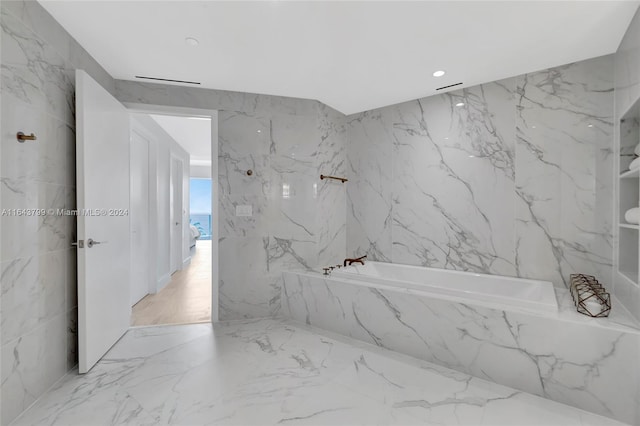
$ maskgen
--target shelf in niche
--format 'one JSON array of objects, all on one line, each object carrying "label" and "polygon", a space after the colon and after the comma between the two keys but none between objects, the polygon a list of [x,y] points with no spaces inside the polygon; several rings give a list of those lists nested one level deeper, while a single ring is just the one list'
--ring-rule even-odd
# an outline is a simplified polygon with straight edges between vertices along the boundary
[{"label": "shelf in niche", "polygon": [[629,224],[623,223],[621,223],[618,225],[622,228],[638,230],[640,230],[640,225]]},{"label": "shelf in niche", "polygon": [[640,141],[640,97],[627,112],[622,115],[618,123],[620,142],[617,150],[620,171],[618,183],[619,190],[617,196],[618,224],[618,236],[615,249],[618,255],[617,276],[621,282],[627,282],[631,285],[638,286],[640,273],[640,225],[626,223],[625,214],[630,208],[637,208],[640,204],[640,169],[628,170]]},{"label": "shelf in niche", "polygon": [[633,170],[629,170],[625,172],[620,175],[620,179],[625,179],[640,178],[640,169],[637,169]]}]

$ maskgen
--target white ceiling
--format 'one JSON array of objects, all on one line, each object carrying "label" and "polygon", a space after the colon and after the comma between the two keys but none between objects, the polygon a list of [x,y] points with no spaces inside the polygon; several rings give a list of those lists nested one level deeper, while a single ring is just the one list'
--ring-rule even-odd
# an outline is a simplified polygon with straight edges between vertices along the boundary
[{"label": "white ceiling", "polygon": [[[434,94],[437,87],[464,81],[456,89],[615,52],[638,4],[634,1],[442,1],[414,2],[373,1],[343,2],[268,1],[257,2],[181,1],[39,1],[110,74],[117,79],[134,80],[136,75],[202,82],[200,87],[316,99],[348,114]],[[201,41],[197,47],[187,46],[185,37],[193,37]],[[443,77],[434,79],[431,73],[441,69],[448,73]]]},{"label": "white ceiling", "polygon": [[190,154],[190,163],[194,165],[206,165],[211,164],[211,121],[207,118],[198,118],[150,114],[150,117],[156,121],[170,136]]}]

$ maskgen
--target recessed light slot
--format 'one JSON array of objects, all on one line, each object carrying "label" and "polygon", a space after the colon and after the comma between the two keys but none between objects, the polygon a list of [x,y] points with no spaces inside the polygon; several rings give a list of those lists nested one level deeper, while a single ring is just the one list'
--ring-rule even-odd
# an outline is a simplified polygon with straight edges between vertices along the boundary
[{"label": "recessed light slot", "polygon": [[436,89],[436,90],[440,90],[449,88],[453,87],[464,84],[461,82],[458,83],[446,86],[441,87]]},{"label": "recessed light slot", "polygon": [[171,82],[189,84],[198,85],[202,84],[199,82],[187,81],[170,79],[158,78],[142,76],[135,76],[135,78],[142,79],[153,80],[158,81]]}]

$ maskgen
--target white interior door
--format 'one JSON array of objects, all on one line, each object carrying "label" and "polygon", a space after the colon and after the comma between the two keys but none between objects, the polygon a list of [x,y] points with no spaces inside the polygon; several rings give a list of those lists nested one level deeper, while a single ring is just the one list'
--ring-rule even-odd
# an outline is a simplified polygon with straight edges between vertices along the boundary
[{"label": "white interior door", "polygon": [[171,274],[181,268],[182,260],[182,246],[183,242],[182,231],[183,226],[182,221],[182,195],[183,179],[182,160],[171,156],[170,175],[170,183],[171,195],[170,199],[171,211],[171,234],[170,238],[171,262]]},{"label": "white interior door", "polygon": [[83,71],[77,70],[76,75],[76,114],[77,150],[76,157],[77,179],[78,237],[78,311],[79,373],[86,373],[128,329],[131,311],[129,286],[130,280],[129,177],[129,116],[125,107]]},{"label": "white interior door", "polygon": [[130,214],[131,236],[131,307],[149,293],[149,219],[150,215],[149,206],[149,141],[134,130],[131,135],[131,163],[130,171],[131,175]]}]

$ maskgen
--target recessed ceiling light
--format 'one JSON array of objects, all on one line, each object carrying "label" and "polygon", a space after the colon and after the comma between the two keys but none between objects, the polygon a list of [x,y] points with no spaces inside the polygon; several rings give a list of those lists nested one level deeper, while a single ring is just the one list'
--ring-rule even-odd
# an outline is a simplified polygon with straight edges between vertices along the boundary
[{"label": "recessed ceiling light", "polygon": [[591,128],[593,127],[593,124],[589,124],[588,127]]},{"label": "recessed ceiling light", "polygon": [[186,44],[190,46],[195,46],[199,45],[199,41],[196,39],[192,37],[186,37],[185,40]]},{"label": "recessed ceiling light", "polygon": [[441,70],[437,70],[439,71],[435,71],[433,74],[434,77],[440,77],[445,75],[445,71]]},{"label": "recessed ceiling light", "polygon": [[456,104],[457,107],[461,107],[465,105],[463,102],[460,102]]}]

